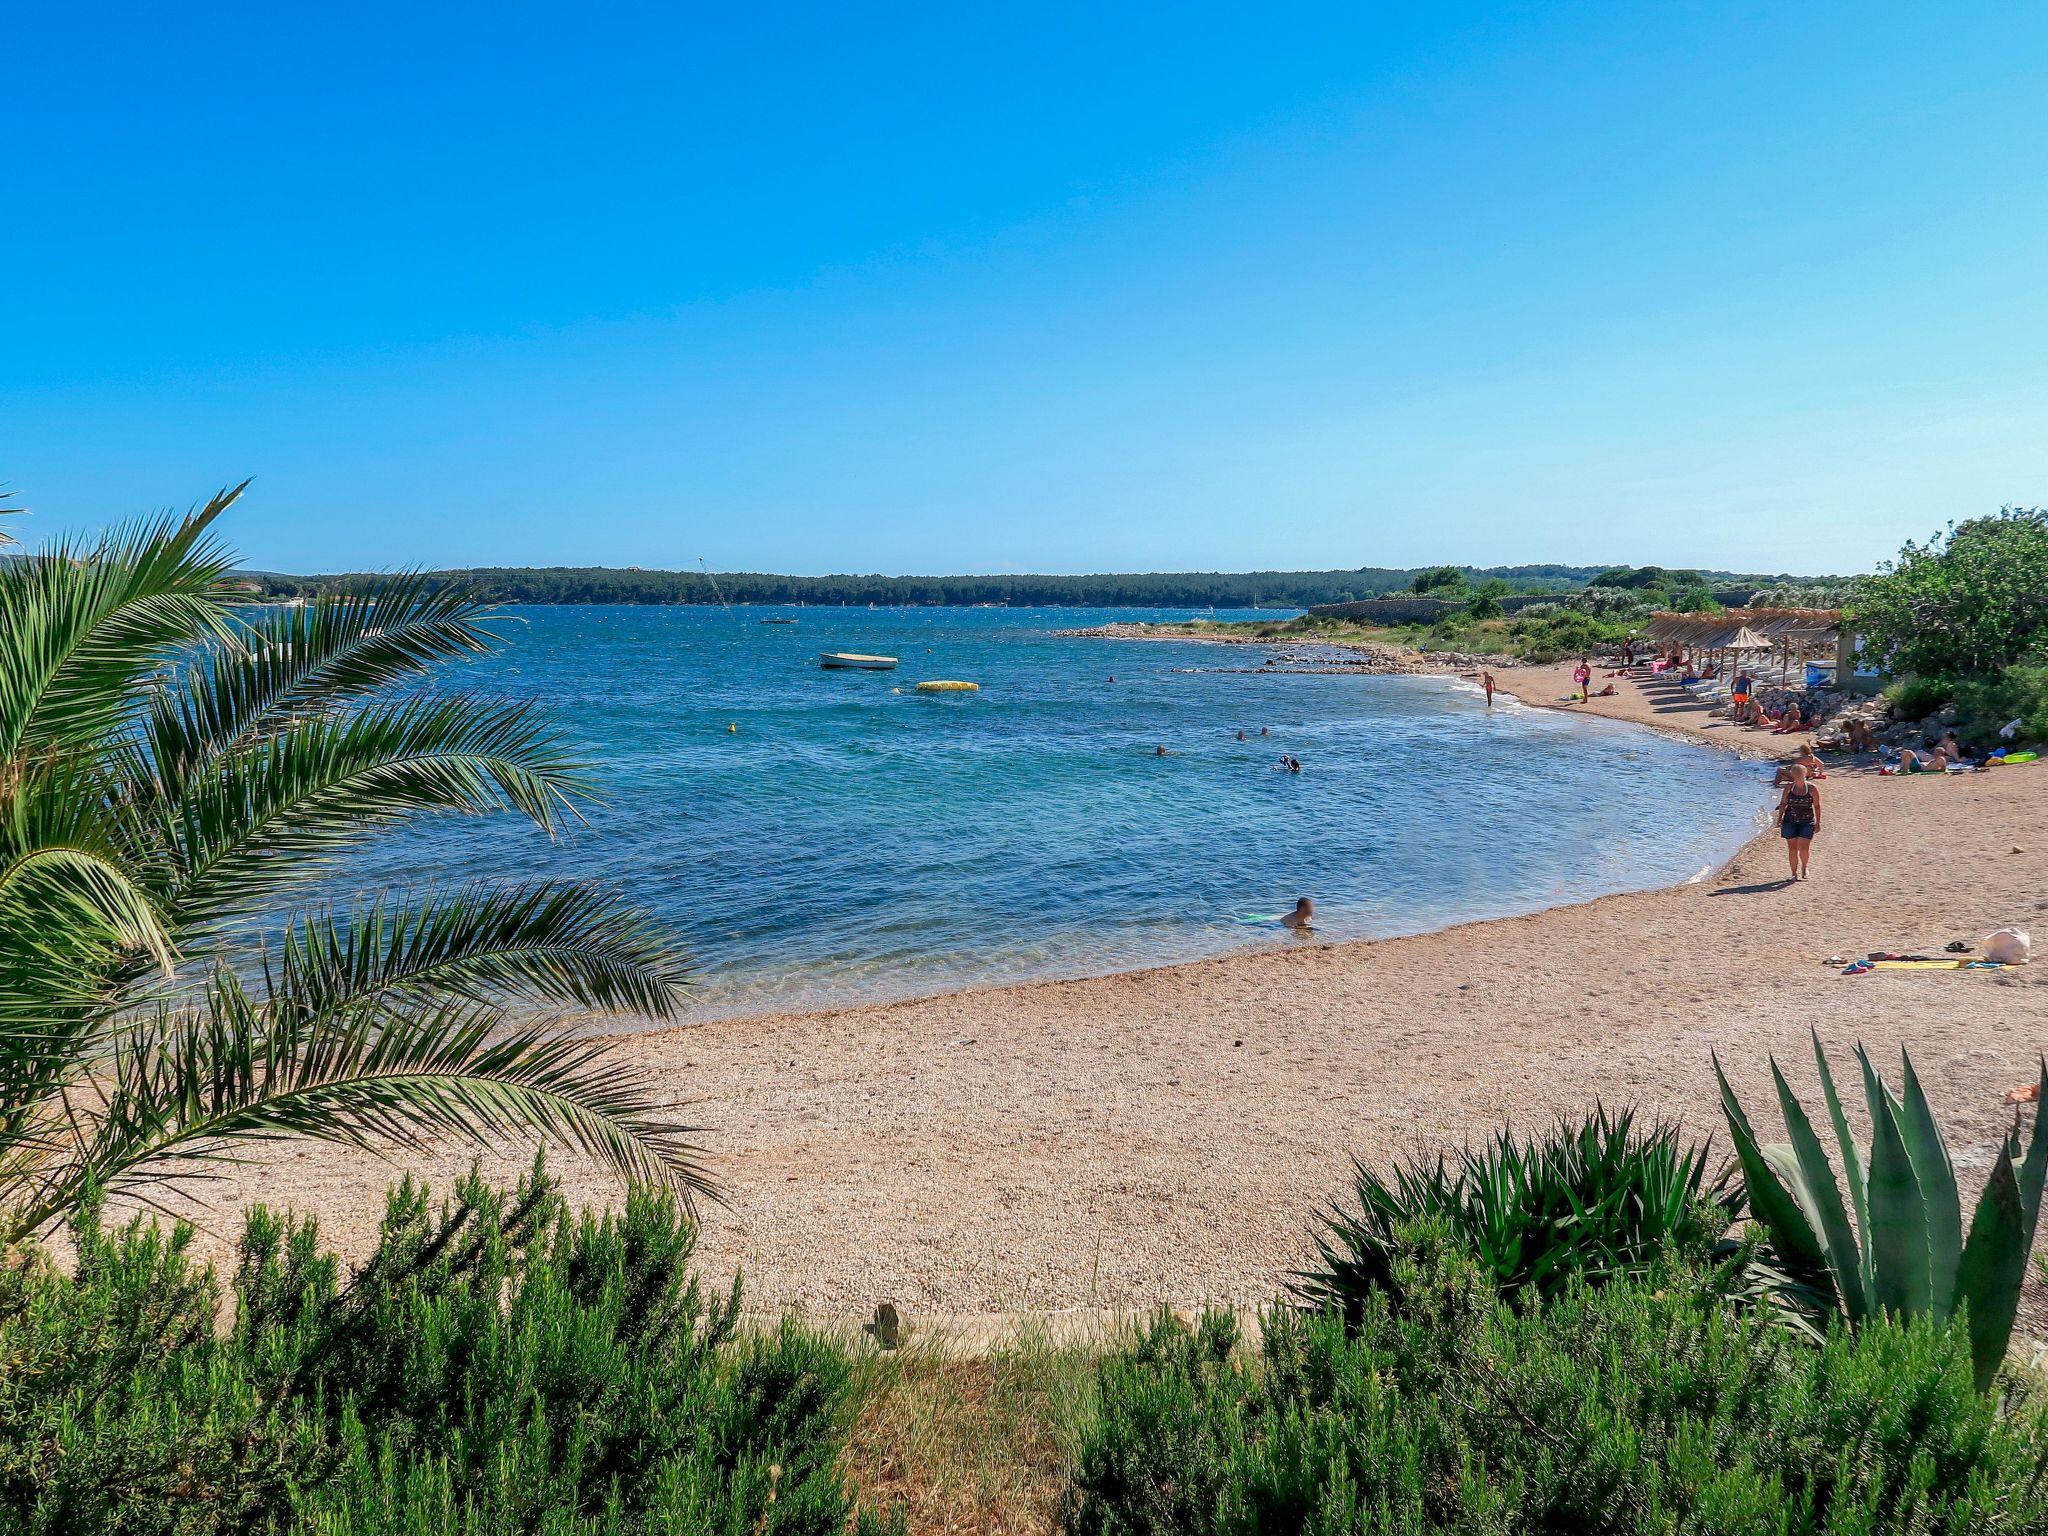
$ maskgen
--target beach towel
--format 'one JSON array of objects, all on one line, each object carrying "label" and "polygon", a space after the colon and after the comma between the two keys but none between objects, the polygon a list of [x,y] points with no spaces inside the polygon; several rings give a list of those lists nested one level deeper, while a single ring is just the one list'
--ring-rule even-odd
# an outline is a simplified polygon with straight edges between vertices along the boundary
[{"label": "beach towel", "polygon": [[2004,968],[2003,962],[1982,960],[1898,960],[1858,961],[1844,968],[1841,974],[1845,976],[1865,974],[1875,969],[1924,971],[1994,970]]}]

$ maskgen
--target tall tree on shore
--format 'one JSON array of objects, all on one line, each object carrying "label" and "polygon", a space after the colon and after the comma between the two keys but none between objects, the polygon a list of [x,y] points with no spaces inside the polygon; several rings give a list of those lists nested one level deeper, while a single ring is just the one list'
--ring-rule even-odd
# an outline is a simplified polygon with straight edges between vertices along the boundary
[{"label": "tall tree on shore", "polygon": [[156,1203],[254,1141],[298,1135],[359,1146],[414,1148],[430,1137],[532,1133],[581,1147],[622,1175],[695,1191],[708,1187],[691,1135],[660,1108],[651,1086],[597,1042],[564,1032],[568,1010],[672,1016],[688,973],[685,959],[645,913],[606,889],[564,882],[494,882],[276,916],[293,887],[382,830],[423,815],[516,813],[552,835],[587,791],[582,771],[532,706],[439,689],[426,674],[497,645],[487,608],[466,590],[404,574],[290,606],[253,606],[211,528],[241,492],[238,486],[195,510],[0,562],[0,1238],[38,1231],[95,1189]]}]

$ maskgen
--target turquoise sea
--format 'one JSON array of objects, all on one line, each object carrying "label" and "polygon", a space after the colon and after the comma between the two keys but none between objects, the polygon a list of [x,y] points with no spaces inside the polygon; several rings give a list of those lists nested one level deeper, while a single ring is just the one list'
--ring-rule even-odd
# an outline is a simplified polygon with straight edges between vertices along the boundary
[{"label": "turquoise sea", "polygon": [[[519,823],[453,820],[413,829],[350,864],[346,884],[359,889],[507,873],[588,876],[621,884],[682,931],[698,958],[700,1016],[801,1008],[983,984],[1111,972],[1300,940],[1241,921],[1314,897],[1325,939],[1388,936],[1682,880],[1724,859],[1751,833],[1767,792],[1755,765],[1639,729],[1503,704],[1489,712],[1473,688],[1445,679],[1246,673],[1279,649],[1057,637],[1053,632],[1119,618],[1186,618],[1154,610],[664,608],[595,606],[511,608],[506,650],[457,674],[461,687],[541,698],[592,763],[603,797],[584,826],[553,846]],[[825,649],[898,655],[895,672],[823,671],[814,660]],[[910,685],[937,677],[980,682],[976,695],[918,696]],[[1282,752],[1302,761],[1301,775],[1275,771]]]}]

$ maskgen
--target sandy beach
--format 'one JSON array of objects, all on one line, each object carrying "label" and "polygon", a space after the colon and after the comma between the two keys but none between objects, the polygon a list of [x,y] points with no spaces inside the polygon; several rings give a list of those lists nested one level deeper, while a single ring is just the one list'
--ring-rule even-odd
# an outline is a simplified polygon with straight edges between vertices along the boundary
[{"label": "sandy beach", "polygon": [[[705,1209],[702,1254],[713,1275],[744,1270],[751,1304],[851,1318],[890,1298],[913,1319],[1266,1299],[1303,1252],[1306,1213],[1344,1184],[1350,1160],[1484,1135],[1506,1120],[1527,1127],[1603,1098],[1720,1132],[1709,1052],[1715,1049],[1763,1119],[1772,1051],[1801,1088],[1812,1086],[1809,1027],[1843,1055],[1860,1038],[1889,1070],[1906,1042],[1970,1175],[1981,1176],[2011,1115],[2000,1096],[2031,1078],[2048,1034],[2048,964],[1995,973],[1886,973],[1844,979],[1826,960],[1876,949],[1933,950],[2008,923],[2048,929],[2048,769],[1895,780],[1845,765],[1830,772],[1810,883],[1789,886],[1776,834],[1758,836],[1727,867],[1696,883],[1377,943],[1296,943],[1191,965],[802,1015],[728,1021],[626,1038],[621,1049],[657,1072],[703,1134],[727,1201]],[[365,1251],[397,1167],[362,1155],[290,1143],[211,1193],[210,1243],[235,1230],[234,1209],[254,1198],[318,1211],[329,1239],[350,1255]],[[1790,743],[1713,721],[1671,684],[1620,683],[1618,697],[1576,706],[1755,755],[1787,755]],[[1566,667],[1503,671],[1501,681],[1542,708],[1569,691]],[[558,1155],[575,1193],[594,1200],[616,1194],[593,1170]],[[445,1181],[470,1157],[454,1150],[420,1172]],[[509,1145],[484,1165],[509,1175],[531,1152]]]}]

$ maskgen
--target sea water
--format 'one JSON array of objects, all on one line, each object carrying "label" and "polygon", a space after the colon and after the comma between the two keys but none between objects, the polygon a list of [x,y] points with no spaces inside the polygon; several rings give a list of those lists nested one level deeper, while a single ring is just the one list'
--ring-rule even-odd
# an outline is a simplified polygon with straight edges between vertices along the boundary
[{"label": "sea water", "polygon": [[[513,818],[435,820],[379,842],[323,884],[353,891],[546,874],[621,886],[673,928],[696,956],[695,1017],[807,1008],[977,985],[1104,973],[1299,941],[1253,922],[1313,896],[1323,939],[1377,938],[1681,881],[1727,858],[1753,830],[1767,794],[1756,766],[1651,731],[1502,702],[1490,710],[1472,685],[1431,677],[1303,674],[1261,666],[1287,649],[1064,636],[1055,631],[1118,619],[1186,618],[1154,610],[759,608],[568,606],[506,609],[502,652],[453,669],[444,681],[477,693],[541,700],[582,759],[600,799],[554,844]],[[899,656],[896,671],[822,670],[823,650]],[[974,694],[917,694],[924,679],[975,681]]]}]

